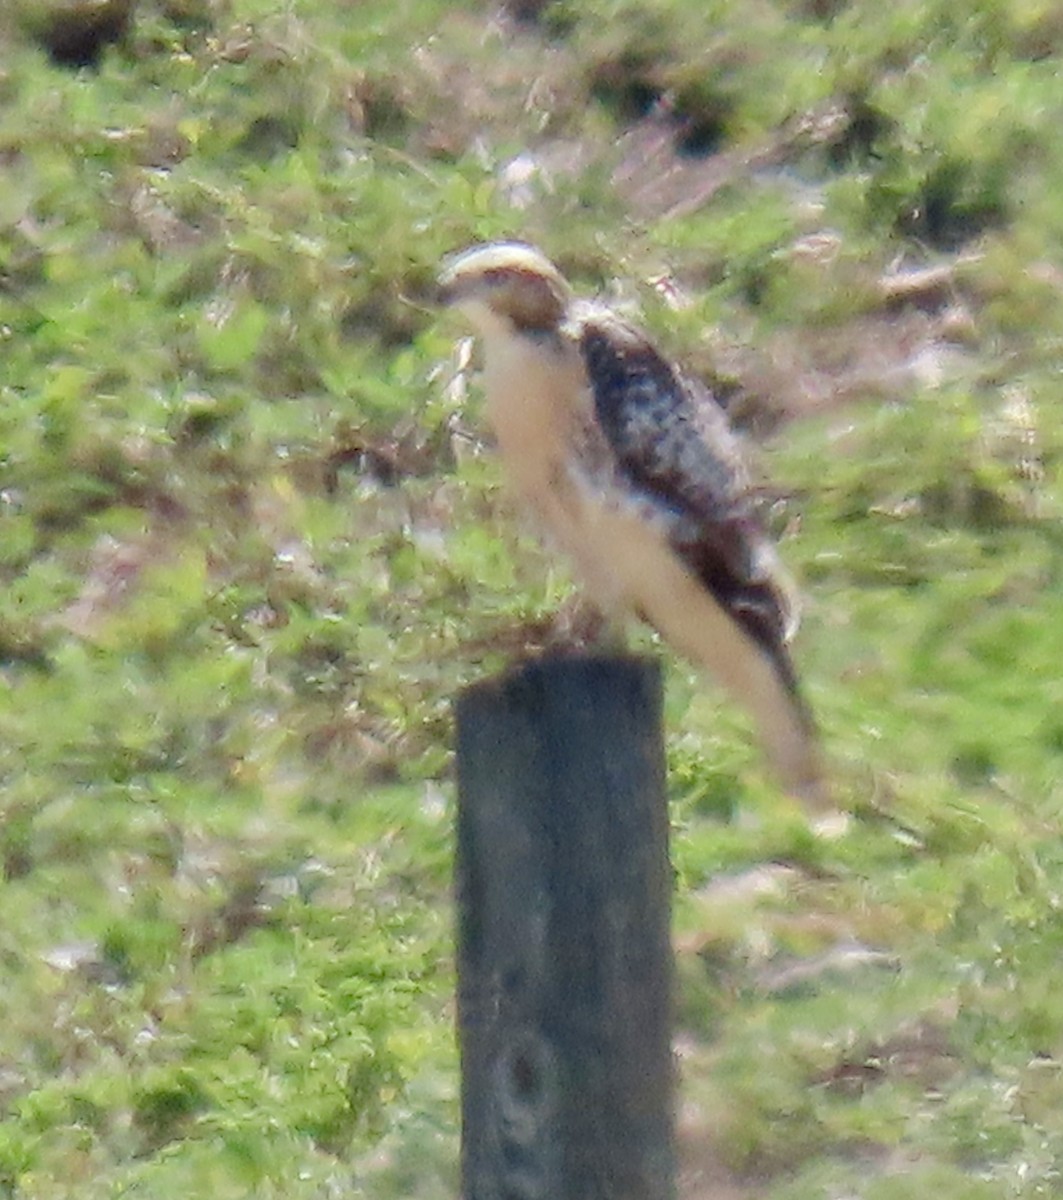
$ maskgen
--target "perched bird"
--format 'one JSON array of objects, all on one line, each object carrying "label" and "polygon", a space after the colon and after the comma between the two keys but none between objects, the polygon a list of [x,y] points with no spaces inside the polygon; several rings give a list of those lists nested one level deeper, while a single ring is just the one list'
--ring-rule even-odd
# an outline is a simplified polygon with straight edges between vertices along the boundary
[{"label": "perched bird", "polygon": [[801,697],[787,644],[796,622],[792,591],[773,547],[758,520],[740,448],[723,411],[708,391],[663,358],[642,332],[603,305],[577,298],[555,266],[536,248],[522,243],[501,242],[472,247],[448,261],[440,275],[440,300],[462,311],[482,339],[487,416],[515,490],[573,561],[595,603],[611,621],[636,615],[649,623],[676,650],[714,675],[754,718],[771,763],[786,791],[815,807],[825,796],[813,721]]}]

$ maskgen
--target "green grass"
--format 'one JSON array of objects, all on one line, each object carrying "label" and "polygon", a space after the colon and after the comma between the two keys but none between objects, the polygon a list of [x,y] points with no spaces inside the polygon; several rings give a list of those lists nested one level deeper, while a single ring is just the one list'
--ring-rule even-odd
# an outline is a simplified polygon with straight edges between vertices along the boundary
[{"label": "green grass", "polygon": [[[767,1200],[1050,1197],[1063,1169],[1061,955],[1063,441],[1055,411],[1063,318],[1059,57],[1063,23],[1046,3],[606,1],[552,4],[522,26],[479,4],[141,0],[128,36],[80,71],[55,65],[39,44],[48,6],[10,5],[0,30],[0,1197],[445,1197],[457,1193],[457,1092],[449,887],[452,812],[451,703],[456,690],[541,639],[573,593],[565,575],[508,512],[471,390],[454,388],[456,327],[430,309],[438,259],[475,239],[508,235],[539,241],[581,288],[632,305],[668,348],[717,381],[756,437],[783,551],[808,595],[797,654],[852,828],[838,841],[817,840],[766,780],[742,717],[671,659],[667,703],[684,1077],[684,1196],[709,1198],[692,1164],[707,1155],[738,1191]],[[897,268],[952,267],[943,285],[891,291]],[[522,186],[509,166],[527,152],[534,170]]]}]

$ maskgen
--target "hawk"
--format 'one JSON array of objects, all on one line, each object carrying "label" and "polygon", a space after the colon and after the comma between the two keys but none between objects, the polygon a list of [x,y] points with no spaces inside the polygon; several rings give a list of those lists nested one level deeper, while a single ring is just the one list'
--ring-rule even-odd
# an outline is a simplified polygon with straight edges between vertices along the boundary
[{"label": "hawk", "polygon": [[800,693],[787,645],[796,623],[793,594],[776,553],[758,519],[739,445],[723,411],[708,390],[663,358],[644,333],[602,304],[577,298],[557,268],[536,248],[522,243],[500,242],[475,246],[450,259],[440,275],[440,300],[462,311],[482,340],[486,413],[512,483],[521,498],[569,556],[597,606],[613,621],[636,615],[650,624],[673,648],[718,679],[753,717],[770,762],[787,792],[808,803],[818,805],[824,795],[814,723]]}]

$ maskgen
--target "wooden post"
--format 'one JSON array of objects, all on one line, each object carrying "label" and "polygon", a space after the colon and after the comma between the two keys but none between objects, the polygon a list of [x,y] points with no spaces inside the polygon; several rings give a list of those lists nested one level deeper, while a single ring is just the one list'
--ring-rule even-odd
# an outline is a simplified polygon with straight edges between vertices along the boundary
[{"label": "wooden post", "polygon": [[650,660],[625,656],[542,659],[464,691],[457,704],[458,812],[457,852],[459,1028],[462,1062],[462,1171],[464,1200],[672,1200],[674,1189],[671,1029],[670,870],[668,854],[659,666]]}]

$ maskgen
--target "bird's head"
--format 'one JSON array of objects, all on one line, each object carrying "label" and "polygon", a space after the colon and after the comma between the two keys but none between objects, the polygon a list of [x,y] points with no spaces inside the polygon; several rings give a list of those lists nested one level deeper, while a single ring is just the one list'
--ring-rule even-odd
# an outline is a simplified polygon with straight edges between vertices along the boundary
[{"label": "bird's head", "polygon": [[472,247],[449,259],[439,276],[440,302],[460,309],[482,335],[497,332],[549,333],[557,330],[573,297],[569,286],[553,264],[539,251],[530,245],[514,242],[495,242]]}]

